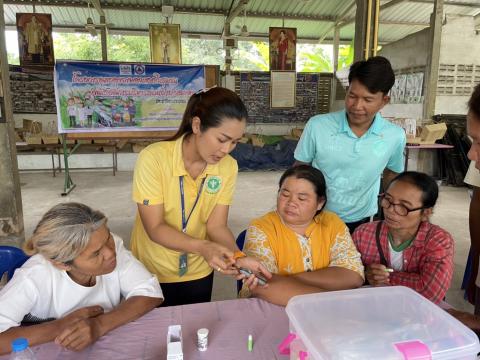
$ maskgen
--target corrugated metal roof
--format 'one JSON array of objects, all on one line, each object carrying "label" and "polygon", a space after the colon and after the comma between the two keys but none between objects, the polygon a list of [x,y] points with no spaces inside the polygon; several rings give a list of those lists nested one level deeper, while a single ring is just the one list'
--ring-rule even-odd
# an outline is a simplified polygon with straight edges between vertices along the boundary
[{"label": "corrugated metal roof", "polygon": [[[326,42],[333,37],[333,25],[342,15],[346,15],[340,34],[342,40],[350,42],[354,35],[355,0],[250,0],[246,6],[247,17],[242,12],[231,22],[231,33],[238,33],[242,25],[246,24],[250,33],[254,37],[267,38],[268,28],[272,26],[296,27],[299,40],[315,41],[327,33]],[[5,0],[4,11],[7,28],[15,26],[17,12],[32,12],[34,2],[36,12],[51,13],[55,30],[82,28],[88,16],[92,16],[95,22],[99,23],[99,16],[95,9],[87,10],[87,0],[15,0]],[[175,13],[171,22],[180,24],[183,34],[203,34],[220,36],[224,27],[224,21],[231,8],[232,0],[163,0],[163,2],[175,6]],[[389,0],[381,0],[381,5],[386,7],[380,14],[379,42],[384,43],[398,40],[428,26],[433,7],[433,0],[412,0],[400,2],[388,7]],[[162,23],[165,19],[161,13],[162,0],[100,0],[108,22],[115,24],[110,27],[111,33],[134,31],[147,33],[149,23]],[[476,15],[480,14],[480,0],[444,0],[444,14]],[[232,9],[236,7],[241,0],[234,0]]]}]

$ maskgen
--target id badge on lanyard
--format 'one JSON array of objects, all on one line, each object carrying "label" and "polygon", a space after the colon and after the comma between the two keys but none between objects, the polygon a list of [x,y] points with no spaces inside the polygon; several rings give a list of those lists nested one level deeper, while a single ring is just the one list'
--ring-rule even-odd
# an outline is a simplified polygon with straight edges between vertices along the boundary
[{"label": "id badge on lanyard", "polygon": [[[188,222],[197,204],[201,194],[205,180],[205,177],[202,181],[194,203],[188,217],[186,217],[185,212],[184,189],[184,177],[180,175],[179,179],[180,193],[181,206],[182,218],[182,233],[186,233]],[[187,253],[181,253],[179,259],[179,264],[178,271],[180,278],[187,273],[188,267],[188,260]]]}]

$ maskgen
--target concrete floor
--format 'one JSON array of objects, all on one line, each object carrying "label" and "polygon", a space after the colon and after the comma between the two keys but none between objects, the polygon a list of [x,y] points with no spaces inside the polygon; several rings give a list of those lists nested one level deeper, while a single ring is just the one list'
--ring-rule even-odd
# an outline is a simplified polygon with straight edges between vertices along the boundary
[{"label": "concrete floor", "polygon": [[[131,198],[131,188],[132,172],[119,172],[113,177],[111,172],[73,172],[72,176],[77,186],[69,196],[61,197],[64,179],[62,174],[54,178],[50,173],[21,173],[22,192],[26,237],[30,235],[44,212],[57,203],[68,201],[81,202],[102,211],[108,216],[110,229],[122,237],[128,247],[130,239],[130,232],[134,219],[136,207]],[[432,222],[440,225],[452,234],[456,243],[455,266],[454,280],[447,296],[447,301],[458,309],[472,311],[472,306],[463,300],[463,293],[460,288],[469,246],[468,217],[469,198],[467,188],[442,187]],[[229,225],[235,235],[247,227],[250,220],[275,208],[277,185],[281,172],[243,172],[239,174],[233,205],[230,210]],[[229,277],[216,274],[213,293],[213,300],[231,299],[236,297],[236,285],[234,280]]]}]

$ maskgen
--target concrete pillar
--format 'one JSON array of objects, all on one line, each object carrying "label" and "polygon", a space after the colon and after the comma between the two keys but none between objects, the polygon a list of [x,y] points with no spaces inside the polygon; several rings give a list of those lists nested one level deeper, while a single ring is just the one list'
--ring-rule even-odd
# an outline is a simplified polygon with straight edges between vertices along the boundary
[{"label": "concrete pillar", "polygon": [[355,26],[354,49],[354,61],[356,61],[364,59],[365,50],[366,44],[366,33],[367,11],[367,0],[356,0],[356,5]]},{"label": "concrete pillar", "polygon": [[354,49],[354,61],[365,59],[376,55],[376,48],[378,29],[378,18],[380,10],[379,1],[375,0],[356,0],[357,9],[356,7],[355,26]]},{"label": "concrete pillar", "polygon": [[20,184],[16,154],[16,149],[14,131],[15,126],[13,116],[10,90],[9,71],[7,57],[5,37],[5,29],[3,5],[3,0],[0,0],[0,69],[1,73],[0,88],[0,105],[1,109],[0,128],[0,244],[11,245],[21,245],[24,238],[24,231],[23,214]]},{"label": "concrete pillar", "polygon": [[442,32],[443,10],[444,0],[435,0],[433,13],[431,14],[430,25],[430,50],[428,54],[425,81],[424,94],[424,100],[423,115],[424,119],[430,119],[434,116],[438,77],[438,72],[440,60],[441,36]]},{"label": "concrete pillar", "polygon": [[[102,26],[100,30],[101,43],[102,61],[106,61],[108,60],[107,49],[107,30],[106,26]],[[102,24],[106,24],[106,20],[105,16],[100,16],[100,23]]]}]

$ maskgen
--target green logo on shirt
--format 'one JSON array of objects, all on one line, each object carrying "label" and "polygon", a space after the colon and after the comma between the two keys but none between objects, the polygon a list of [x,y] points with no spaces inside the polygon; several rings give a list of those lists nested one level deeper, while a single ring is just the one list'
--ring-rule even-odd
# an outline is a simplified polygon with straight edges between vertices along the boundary
[{"label": "green logo on shirt", "polygon": [[207,185],[206,189],[208,193],[213,194],[217,193],[220,190],[222,181],[220,177],[216,176],[211,176],[207,181]]}]

